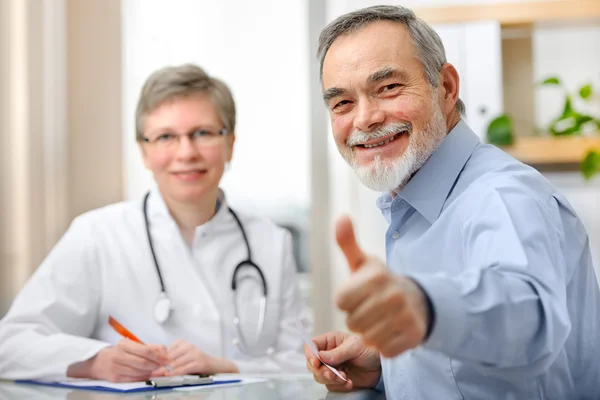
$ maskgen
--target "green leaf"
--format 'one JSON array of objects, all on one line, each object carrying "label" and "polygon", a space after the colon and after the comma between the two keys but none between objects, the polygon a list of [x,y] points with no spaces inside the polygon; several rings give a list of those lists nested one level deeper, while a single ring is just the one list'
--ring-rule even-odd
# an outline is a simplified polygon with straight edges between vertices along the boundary
[{"label": "green leaf", "polygon": [[503,114],[491,121],[488,127],[487,132],[487,139],[489,143],[500,146],[505,146],[512,145],[514,141],[514,138],[512,130],[512,122],[511,118],[507,114]]},{"label": "green leaf", "polygon": [[580,114],[573,110],[571,96],[567,95],[561,116],[554,120],[551,124],[549,128],[550,133],[555,136],[566,136],[580,133],[582,122],[580,122]]},{"label": "green leaf", "polygon": [[591,84],[587,84],[587,85],[582,86],[579,91],[579,94],[582,99],[586,100],[590,98],[592,94],[592,86]]},{"label": "green leaf", "polygon": [[563,112],[560,118],[565,118],[573,115],[574,113],[572,106],[572,100],[570,95],[567,95],[566,97],[565,104],[563,110]]},{"label": "green leaf", "polygon": [[589,122],[597,123],[592,116],[580,114],[572,110],[566,113],[569,114],[565,117],[561,117],[552,122],[549,129],[551,134],[557,136],[566,136],[578,134],[581,134],[583,130],[583,125]]},{"label": "green leaf", "polygon": [[600,151],[589,151],[588,153],[582,162],[580,166],[581,171],[585,178],[587,180],[591,179],[594,175],[600,172]]},{"label": "green leaf", "polygon": [[552,135],[557,136],[569,136],[574,135],[580,132],[580,128],[575,117],[571,116],[570,117],[558,119],[553,122],[550,126],[549,130]]},{"label": "green leaf", "polygon": [[580,126],[584,124],[589,122],[594,121],[594,117],[587,115],[583,115],[579,114],[576,116],[577,124]]},{"label": "green leaf", "polygon": [[561,81],[560,80],[558,77],[548,77],[550,78],[547,78],[543,81],[539,83],[542,85],[561,85]]}]

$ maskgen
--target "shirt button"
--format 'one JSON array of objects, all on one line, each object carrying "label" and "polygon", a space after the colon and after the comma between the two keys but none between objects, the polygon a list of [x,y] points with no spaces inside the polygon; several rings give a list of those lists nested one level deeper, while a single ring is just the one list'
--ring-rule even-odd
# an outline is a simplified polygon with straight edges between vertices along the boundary
[{"label": "shirt button", "polygon": [[400,235],[398,231],[394,231],[392,235],[393,239],[397,239],[401,236]]}]

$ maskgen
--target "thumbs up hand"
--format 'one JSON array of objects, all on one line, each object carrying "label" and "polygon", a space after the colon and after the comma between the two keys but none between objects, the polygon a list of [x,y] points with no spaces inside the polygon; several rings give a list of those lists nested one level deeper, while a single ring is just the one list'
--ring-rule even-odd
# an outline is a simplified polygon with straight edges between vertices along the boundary
[{"label": "thumbs up hand", "polygon": [[347,313],[346,323],[350,330],[361,335],[365,344],[376,349],[385,357],[393,357],[422,343],[428,330],[430,318],[426,295],[415,282],[408,278],[393,274],[382,261],[367,255],[361,250],[356,240],[351,220],[347,217],[343,217],[338,220],[336,228],[336,237],[338,244],[345,256],[352,274],[349,280],[341,287],[336,297],[337,306]]}]

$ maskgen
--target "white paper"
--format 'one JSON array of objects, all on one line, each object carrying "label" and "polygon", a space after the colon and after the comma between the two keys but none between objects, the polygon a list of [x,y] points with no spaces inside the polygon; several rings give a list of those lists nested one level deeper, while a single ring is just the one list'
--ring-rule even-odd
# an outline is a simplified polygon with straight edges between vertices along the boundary
[{"label": "white paper", "polygon": [[338,370],[324,362],[320,357],[318,353],[318,349],[316,347],[314,343],[306,331],[302,326],[298,318],[296,318],[297,327],[304,341],[309,347],[310,349],[321,362],[324,365],[344,381],[347,382],[347,379],[342,376]]},{"label": "white paper", "polygon": [[51,383],[57,383],[80,387],[102,387],[116,389],[125,391],[135,389],[148,387],[144,381],[139,382],[117,383],[108,381],[100,380],[95,380],[76,378],[67,378],[69,379],[56,380],[44,381]]}]

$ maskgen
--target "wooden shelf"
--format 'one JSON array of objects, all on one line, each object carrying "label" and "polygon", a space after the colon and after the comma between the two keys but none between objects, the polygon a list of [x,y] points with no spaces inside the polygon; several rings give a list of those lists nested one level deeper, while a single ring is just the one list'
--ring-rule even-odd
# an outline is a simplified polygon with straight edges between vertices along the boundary
[{"label": "wooden shelf", "polygon": [[600,151],[600,134],[595,137],[572,136],[562,137],[518,137],[513,146],[501,146],[502,149],[514,157],[527,164],[534,166],[539,166],[550,165],[557,166],[562,164],[574,166],[579,164],[590,150],[596,150]]},{"label": "wooden shelf", "polygon": [[600,0],[549,0],[551,1],[505,3],[481,5],[469,5],[423,8],[414,8],[415,14],[430,24],[455,23],[474,21],[491,20],[499,21],[500,25],[513,25],[528,24],[536,22],[576,19],[591,19],[600,18]]}]

